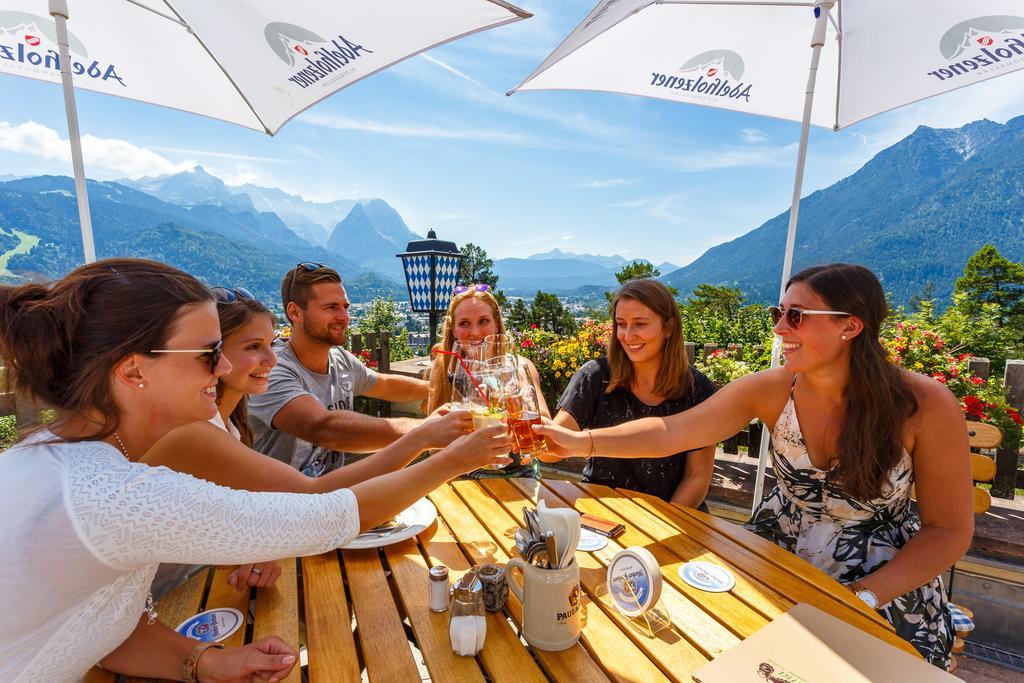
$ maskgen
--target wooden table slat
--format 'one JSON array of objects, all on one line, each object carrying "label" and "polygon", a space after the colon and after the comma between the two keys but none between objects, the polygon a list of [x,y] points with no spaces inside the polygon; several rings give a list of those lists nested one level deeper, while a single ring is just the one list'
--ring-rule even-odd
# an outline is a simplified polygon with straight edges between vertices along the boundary
[{"label": "wooden table slat", "polygon": [[[248,615],[250,591],[248,587],[238,590],[227,583],[227,578],[237,566],[221,566],[215,568],[209,592],[204,606],[204,610],[215,608],[233,608],[238,610],[244,615]],[[236,632],[221,642],[227,647],[243,646],[246,633],[246,628],[239,628]]]},{"label": "wooden table slat", "polygon": [[[451,680],[484,682],[484,678],[475,658],[458,656],[452,650],[448,633],[449,612],[436,613],[429,611],[429,569],[416,541],[412,539],[404,542],[388,546],[384,549],[397,591],[415,634],[417,644],[432,680],[441,681]],[[488,633],[486,638],[489,643],[492,634]]]},{"label": "wooden table slat", "polygon": [[356,683],[361,680],[361,675],[349,607],[344,587],[338,551],[331,551],[324,554],[302,558],[303,594],[305,616],[308,665],[310,681],[333,681]]},{"label": "wooden table slat", "polygon": [[[508,541],[503,535],[503,530],[493,537],[474,515],[476,511],[471,511],[448,485],[434,491],[430,496],[449,528],[459,541],[460,546],[474,564],[492,562],[505,563],[509,557],[507,553]],[[537,649],[533,650],[546,672],[556,680],[576,680],[597,681],[608,680],[606,675],[582,646],[578,645],[563,651],[549,652]],[[509,594],[508,610],[516,624],[522,627],[522,607],[514,596]],[[512,520],[501,520],[495,524],[504,524],[507,529]],[[478,486],[476,490],[482,495],[486,495]],[[494,542],[497,537],[504,547]]]},{"label": "wooden table slat", "polygon": [[[615,609],[605,587],[606,569],[594,554],[577,552],[576,561],[580,568],[580,583],[587,597],[586,625],[584,629],[584,643],[598,661],[611,675],[628,681],[636,673],[632,668],[646,660],[660,671],[660,675],[673,680],[689,680],[688,672],[705,665],[708,658],[675,631],[662,632],[655,638],[649,638],[636,631],[630,621]],[[495,479],[482,482],[485,488],[494,495],[497,504],[508,514],[513,516],[525,505],[533,505],[527,492],[522,492],[507,481]],[[475,495],[475,490],[455,483],[456,490],[465,495]],[[551,493],[542,487],[533,487],[543,495]],[[617,633],[619,637],[608,643],[609,636]],[[632,660],[631,665],[623,666],[626,657]],[[474,507],[483,504],[475,501]],[[523,480],[528,487],[529,481]]]},{"label": "wooden table slat", "polygon": [[[517,632],[509,622],[504,612],[493,613],[487,612],[487,633],[485,647],[479,657],[490,678],[497,683],[542,683],[548,680],[520,640]],[[431,565],[443,564],[448,567],[452,582],[470,568],[471,564],[460,548],[444,520],[439,520],[435,533],[428,538],[422,534],[420,538],[420,543]]]},{"label": "wooden table slat", "polygon": [[407,637],[376,549],[342,551],[351,597],[356,618],[358,638],[370,682],[419,681],[420,675],[410,650]]},{"label": "wooden table slat", "polygon": [[[648,547],[659,561],[665,580],[694,600],[724,625],[742,637],[747,637],[793,606],[793,601],[787,599],[768,586],[770,576],[756,579],[740,568],[724,560],[712,549],[693,540],[677,527],[651,514],[633,502],[618,495],[592,496],[569,482],[547,482],[548,486],[582,512],[588,512],[625,524],[627,531],[616,539],[623,546],[638,545],[647,546],[652,538],[672,553],[659,553],[657,546]],[[706,561],[726,567],[736,576],[736,585],[729,593],[709,593],[692,587],[679,577],[678,570],[685,562],[695,560]]]},{"label": "wooden table slat", "polygon": [[[282,571],[274,586],[257,589],[256,594],[252,640],[254,642],[276,635],[294,648],[299,649],[299,621],[297,575],[297,562],[295,558],[278,560]],[[301,668],[294,665],[288,677],[281,680],[291,683],[301,683]]]}]

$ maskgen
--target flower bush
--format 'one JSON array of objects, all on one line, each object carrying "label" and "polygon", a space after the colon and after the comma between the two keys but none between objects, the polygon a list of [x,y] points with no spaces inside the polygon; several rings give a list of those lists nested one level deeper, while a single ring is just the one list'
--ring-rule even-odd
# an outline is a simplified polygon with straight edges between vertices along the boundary
[{"label": "flower bush", "polygon": [[541,378],[541,387],[549,407],[553,409],[572,376],[582,365],[605,354],[611,333],[611,322],[586,321],[573,333],[564,337],[541,329],[535,325],[520,333],[519,353],[533,361]]},{"label": "flower bush", "polygon": [[705,359],[696,361],[695,366],[714,383],[717,387],[721,387],[738,378],[756,371],[751,364],[735,357],[735,353],[722,349],[717,349]]},{"label": "flower bush", "polygon": [[954,354],[944,339],[937,333],[910,321],[899,321],[894,325],[891,337],[881,340],[893,361],[906,369],[926,375],[947,386],[960,401],[966,415],[977,420],[995,425],[1005,434],[1013,433],[1022,423],[1021,414],[1007,403],[1003,382],[997,377],[985,380],[973,373],[969,366],[970,354],[964,353]]}]

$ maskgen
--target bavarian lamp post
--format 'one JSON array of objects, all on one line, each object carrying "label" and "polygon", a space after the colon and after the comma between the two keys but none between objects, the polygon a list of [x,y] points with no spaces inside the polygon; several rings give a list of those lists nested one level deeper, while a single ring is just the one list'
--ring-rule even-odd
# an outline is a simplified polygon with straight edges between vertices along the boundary
[{"label": "bavarian lamp post", "polygon": [[428,356],[435,343],[438,312],[446,311],[457,283],[462,256],[454,242],[438,240],[434,230],[430,230],[427,235],[427,239],[413,241],[408,244],[405,252],[395,255],[401,258],[407,283],[412,311],[417,312],[427,312],[429,316],[429,331]]}]

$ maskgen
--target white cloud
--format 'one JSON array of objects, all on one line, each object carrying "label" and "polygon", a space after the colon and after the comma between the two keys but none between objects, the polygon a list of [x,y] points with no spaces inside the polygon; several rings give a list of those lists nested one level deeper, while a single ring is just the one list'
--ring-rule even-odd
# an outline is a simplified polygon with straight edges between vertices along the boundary
[{"label": "white cloud", "polygon": [[726,146],[719,149],[707,150],[679,156],[666,157],[665,162],[671,167],[681,172],[690,173],[710,170],[743,167],[784,167],[795,166],[796,154],[798,146],[795,142],[790,145],[746,147]]},{"label": "white cloud", "polygon": [[307,124],[339,130],[365,132],[391,136],[436,139],[448,139],[499,142],[521,144],[528,142],[528,138],[518,134],[501,131],[464,128],[444,128],[419,124],[401,123],[382,123],[374,121],[354,119],[340,115],[317,113],[306,113],[301,116],[300,120]]},{"label": "white cloud", "polygon": [[496,97],[500,97],[501,95],[487,86],[463,72],[437,58],[425,53],[419,56],[425,60],[438,66],[464,80],[486,91]]},{"label": "white cloud", "polygon": [[[192,168],[197,162],[191,160],[175,163],[151,150],[143,148],[121,139],[101,138],[88,134],[81,137],[84,162],[87,168],[95,167],[133,178],[149,175],[161,175],[181,172]],[[31,120],[19,125],[0,120],[0,149],[53,161],[69,163],[71,158],[70,143],[55,130]]]},{"label": "white cloud", "polygon": [[639,179],[613,178],[615,179],[599,179],[579,182],[572,185],[572,187],[588,189],[600,189],[619,186],[634,185],[640,182]]},{"label": "white cloud", "polygon": [[152,150],[199,157],[208,157],[212,158],[265,163],[295,163],[289,159],[276,157],[264,157],[234,153],[184,148],[163,146],[152,146]]},{"label": "white cloud", "polygon": [[742,128],[739,133],[740,136],[743,141],[752,144],[758,144],[769,141],[769,139],[766,133],[756,128]]}]

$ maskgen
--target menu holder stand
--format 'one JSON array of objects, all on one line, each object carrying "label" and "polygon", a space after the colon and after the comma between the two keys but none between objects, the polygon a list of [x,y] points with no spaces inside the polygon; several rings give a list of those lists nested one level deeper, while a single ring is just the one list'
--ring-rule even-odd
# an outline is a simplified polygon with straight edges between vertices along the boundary
[{"label": "menu holder stand", "polygon": [[655,638],[660,632],[672,628],[671,620],[657,604],[646,610],[642,608],[640,601],[632,584],[629,580],[622,577],[621,581],[627,593],[636,605],[640,615],[633,617],[625,615],[632,627],[641,634],[649,638]]}]

